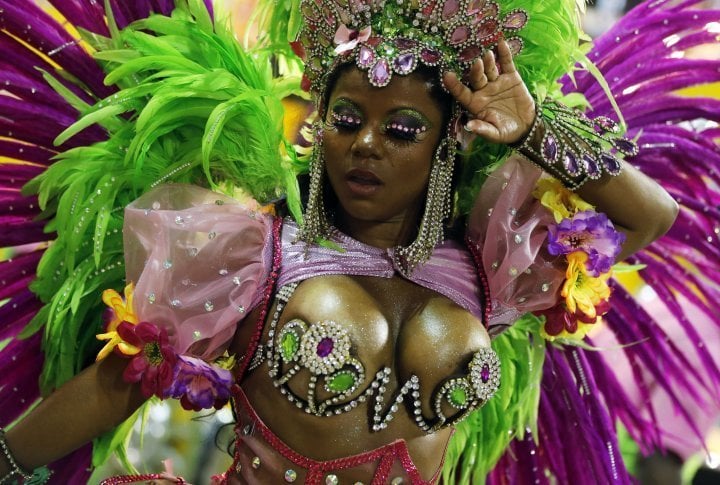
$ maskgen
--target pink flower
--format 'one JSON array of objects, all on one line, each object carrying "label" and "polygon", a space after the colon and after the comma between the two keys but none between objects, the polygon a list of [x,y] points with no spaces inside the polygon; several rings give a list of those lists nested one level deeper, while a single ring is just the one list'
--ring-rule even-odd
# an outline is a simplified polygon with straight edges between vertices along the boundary
[{"label": "pink flower", "polygon": [[371,27],[369,26],[359,31],[353,30],[342,24],[338,28],[334,37],[334,42],[337,46],[335,49],[335,53],[339,55],[353,50],[359,43],[367,41],[370,37],[371,33]]},{"label": "pink flower", "polygon": [[178,359],[177,355],[168,342],[167,331],[147,322],[140,322],[136,326],[122,321],[117,328],[118,333],[123,340],[134,347],[141,349],[130,361],[123,374],[124,381],[132,383],[141,382],[141,391],[144,397],[148,398],[153,395],[162,398],[166,397],[166,391],[172,383],[175,371],[175,365]]}]

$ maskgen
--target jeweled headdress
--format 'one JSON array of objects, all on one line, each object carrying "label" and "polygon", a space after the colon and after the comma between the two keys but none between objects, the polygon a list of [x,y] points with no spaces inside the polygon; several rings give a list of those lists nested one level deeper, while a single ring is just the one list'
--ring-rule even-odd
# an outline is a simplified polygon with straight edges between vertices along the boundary
[{"label": "jeweled headdress", "polygon": [[305,61],[305,88],[321,94],[326,82],[324,78],[338,66],[353,60],[360,69],[367,71],[370,84],[380,87],[387,85],[395,74],[406,75],[414,71],[418,65],[439,66],[441,71],[450,70],[460,74],[467,69],[502,37],[506,38],[515,55],[522,50],[523,40],[515,35],[528,22],[528,15],[524,10],[514,9],[501,17],[498,2],[481,0],[302,0],[301,8],[305,23],[298,38],[297,51]]}]

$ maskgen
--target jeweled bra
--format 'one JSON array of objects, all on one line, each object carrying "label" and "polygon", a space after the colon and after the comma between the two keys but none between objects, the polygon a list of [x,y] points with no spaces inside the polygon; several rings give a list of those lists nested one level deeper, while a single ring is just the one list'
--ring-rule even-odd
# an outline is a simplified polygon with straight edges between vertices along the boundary
[{"label": "jeweled bra", "polygon": [[[290,402],[307,413],[323,417],[343,414],[366,402],[373,407],[371,431],[384,430],[404,402],[411,410],[413,419],[420,428],[429,433],[458,422],[493,396],[499,385],[500,367],[496,353],[491,348],[483,348],[472,356],[466,376],[446,379],[431,396],[434,416],[427,418],[422,414],[421,383],[417,376],[411,375],[392,396],[386,396],[392,370],[388,366],[377,370],[370,382],[364,365],[353,356],[351,339],[347,328],[338,322],[327,320],[309,324],[299,319],[291,319],[278,330],[278,323],[283,310],[298,285],[297,281],[282,287],[276,295],[276,304],[266,340],[256,351],[249,369],[255,369],[267,362],[269,376],[273,383]],[[308,370],[311,375],[306,396],[297,396],[287,384],[302,370]],[[318,399],[316,391],[320,385],[332,398]],[[447,417],[442,409],[445,403],[456,411]]]}]

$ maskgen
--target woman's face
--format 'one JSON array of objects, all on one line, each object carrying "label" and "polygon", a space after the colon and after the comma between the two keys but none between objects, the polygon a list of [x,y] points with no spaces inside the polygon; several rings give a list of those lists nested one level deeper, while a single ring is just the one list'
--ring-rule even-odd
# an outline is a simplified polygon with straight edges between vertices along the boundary
[{"label": "woman's face", "polygon": [[369,84],[366,74],[353,66],[341,74],[331,92],[328,104],[324,142],[325,161],[329,182],[339,201],[338,214],[348,230],[354,221],[385,223],[395,222],[401,225],[416,223],[423,208],[432,161],[441,136],[444,131],[441,107],[431,95],[431,84],[417,73],[406,76],[394,76],[389,85],[383,88],[376,88]]}]

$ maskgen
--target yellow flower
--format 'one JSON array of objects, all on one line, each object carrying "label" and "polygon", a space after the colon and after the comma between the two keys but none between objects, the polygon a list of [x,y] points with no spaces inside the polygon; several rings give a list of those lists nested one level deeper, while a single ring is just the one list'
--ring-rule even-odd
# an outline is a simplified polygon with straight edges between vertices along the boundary
[{"label": "yellow flower", "polygon": [[577,251],[567,255],[568,263],[568,267],[566,271],[566,280],[561,290],[561,294],[565,299],[566,306],[571,313],[575,313],[579,310],[589,318],[594,318],[598,315],[594,306],[609,298],[610,294],[610,290],[607,284],[610,274],[610,272],[602,274],[598,277],[594,277],[588,274],[586,268],[585,264],[588,258],[587,254],[581,251]]},{"label": "yellow flower", "polygon": [[102,300],[112,311],[112,317],[106,328],[106,332],[95,336],[99,340],[108,341],[98,354],[96,361],[104,359],[117,345],[125,355],[134,355],[140,352],[140,349],[125,342],[120,336],[117,331],[118,325],[124,321],[134,325],[138,323],[138,319],[133,310],[133,299],[134,285],[131,283],[124,288],[124,299],[114,289],[108,289],[103,292],[102,296]]},{"label": "yellow flower", "polygon": [[576,194],[568,190],[558,181],[552,178],[542,178],[537,182],[536,187],[533,193],[534,197],[540,201],[542,205],[550,210],[553,214],[555,221],[558,223],[565,219],[570,218],[577,212],[594,209],[594,207],[583,200]]}]

